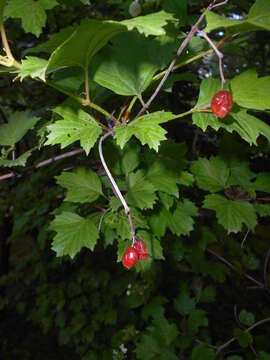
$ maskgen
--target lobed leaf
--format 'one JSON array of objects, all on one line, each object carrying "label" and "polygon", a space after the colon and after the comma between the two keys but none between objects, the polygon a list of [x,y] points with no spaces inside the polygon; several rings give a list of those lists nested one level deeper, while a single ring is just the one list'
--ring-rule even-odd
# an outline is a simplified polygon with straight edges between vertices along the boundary
[{"label": "lobed leaf", "polygon": [[68,212],[62,212],[61,214],[56,216],[54,220],[51,223],[51,229],[56,232],[52,244],[52,248],[56,253],[57,257],[61,256],[68,255],[73,259],[78,252],[84,247],[93,250],[95,246],[96,242],[98,238],[98,230],[94,222],[90,219],[84,218],[74,213]]}]

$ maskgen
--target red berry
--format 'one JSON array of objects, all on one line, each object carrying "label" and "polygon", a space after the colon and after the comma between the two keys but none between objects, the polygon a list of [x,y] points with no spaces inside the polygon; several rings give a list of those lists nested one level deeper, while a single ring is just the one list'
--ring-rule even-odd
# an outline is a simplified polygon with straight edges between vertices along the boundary
[{"label": "red berry", "polygon": [[224,118],[230,111],[233,105],[233,103],[232,94],[228,91],[227,91],[222,90],[217,93],[214,96],[211,103],[211,106],[213,114],[220,118]]},{"label": "red berry", "polygon": [[138,256],[139,260],[146,260],[148,257],[146,245],[144,241],[142,240],[136,240],[133,246],[134,246],[134,247],[137,251],[138,252]]},{"label": "red berry", "polygon": [[125,252],[122,258],[122,262],[123,266],[129,269],[135,266],[136,263],[138,259],[138,253],[135,247],[129,247]]}]

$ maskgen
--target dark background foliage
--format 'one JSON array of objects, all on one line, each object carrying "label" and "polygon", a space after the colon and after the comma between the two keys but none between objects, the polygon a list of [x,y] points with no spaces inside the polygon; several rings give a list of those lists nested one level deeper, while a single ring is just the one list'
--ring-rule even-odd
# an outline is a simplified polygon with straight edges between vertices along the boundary
[{"label": "dark background foliage", "polygon": [[[263,323],[250,332],[245,330],[257,322],[270,317],[270,293],[267,263],[269,254],[269,218],[264,216],[258,220],[255,231],[249,231],[246,223],[238,233],[229,233],[217,220],[213,211],[201,206],[205,195],[213,192],[198,184],[198,173],[192,167],[198,159],[217,155],[222,161],[234,160],[242,172],[240,178],[249,179],[250,171],[256,174],[270,172],[269,144],[265,138],[259,137],[257,146],[251,146],[237,134],[209,128],[204,132],[193,124],[190,116],[165,124],[168,140],[160,148],[158,155],[133,138],[127,147],[139,155],[138,164],[134,166],[147,172],[156,158],[166,159],[170,169],[184,172],[180,190],[180,199],[189,199],[197,207],[182,221],[187,228],[179,237],[167,224],[168,218],[160,210],[169,206],[170,197],[160,196],[154,208],[146,210],[141,221],[147,222],[139,232],[147,238],[146,229],[158,237],[162,247],[156,249],[157,257],[145,271],[126,271],[118,260],[117,236],[121,230],[106,223],[104,233],[93,251],[83,248],[75,258],[57,257],[51,247],[54,234],[48,224],[63,210],[75,210],[82,216],[91,214],[95,216],[101,201],[95,210],[87,204],[79,205],[63,202],[65,192],[55,178],[64,170],[77,169],[80,165],[102,172],[96,147],[88,157],[83,154],[61,160],[39,169],[34,168],[38,162],[59,155],[63,151],[57,146],[40,148],[34,151],[27,166],[12,168],[16,176],[0,182],[0,251],[1,265],[0,288],[0,359],[165,359],[213,359],[216,351],[231,338],[236,339],[216,356],[222,359],[270,359],[270,323]],[[28,50],[47,40],[50,35],[70,25],[77,24],[84,18],[119,20],[130,18],[129,8],[131,1],[118,0],[82,2],[75,0],[58,0],[59,6],[47,11],[47,24],[39,38],[23,31],[20,20],[11,18],[5,22],[10,45],[16,58],[21,59]],[[2,124],[14,111],[28,111],[42,119],[37,128],[43,138],[44,126],[51,121],[51,109],[65,100],[66,96],[38,81],[28,78],[22,82],[12,80],[13,76],[2,74],[0,80],[0,112]],[[151,111],[163,109],[177,114],[189,110],[197,101],[201,82],[205,77],[219,78],[217,58],[213,55],[208,55],[177,70],[152,105]],[[248,69],[256,69],[260,76],[268,76],[270,71],[269,52],[270,35],[266,30],[239,34],[223,45],[225,77],[230,79]],[[143,15],[161,10],[172,11],[180,21],[177,26],[168,25],[168,34],[186,33],[200,14],[203,7],[209,4],[205,1],[153,1],[141,1]],[[105,154],[120,183],[124,183],[124,171],[119,170],[124,153],[109,140],[105,147]],[[103,88],[97,102],[111,112],[121,107],[126,100]],[[244,0],[230,3],[217,11],[221,14],[245,16],[254,2]],[[35,131],[31,130],[15,147],[20,154],[37,145]],[[228,199],[241,199],[250,195],[237,182],[224,191]],[[269,176],[265,181],[263,190],[257,193],[259,204],[269,204]],[[205,49],[194,38],[189,50],[198,53]],[[269,112],[257,111],[257,115],[269,125]],[[211,34],[216,41],[224,38],[224,32],[219,30]],[[144,92],[144,99],[148,98],[154,88],[155,83]],[[179,205],[173,199],[172,209]],[[77,144],[72,144],[70,150],[78,148]],[[103,178],[108,195],[109,186]],[[137,103],[134,108],[137,112],[140,108]],[[1,175],[7,171],[1,168]]]}]

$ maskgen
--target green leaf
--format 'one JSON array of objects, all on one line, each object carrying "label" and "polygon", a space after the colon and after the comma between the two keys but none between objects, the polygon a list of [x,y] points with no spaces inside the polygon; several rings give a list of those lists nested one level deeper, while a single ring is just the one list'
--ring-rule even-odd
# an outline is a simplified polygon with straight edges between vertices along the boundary
[{"label": "green leaf", "polygon": [[[199,127],[205,132],[208,126],[212,127],[216,131],[222,128],[231,133],[234,131],[238,133],[241,137],[251,145],[253,144],[257,145],[256,141],[259,135],[264,135],[270,142],[270,127],[265,123],[252,115],[248,114],[246,110],[240,110],[238,113],[232,112],[228,115],[226,119],[222,120],[217,118],[211,113],[193,113],[192,118],[193,124]],[[197,108],[210,106],[210,102],[215,93],[220,89],[220,85],[219,81],[212,79],[206,79],[202,81],[200,89],[200,95],[197,103],[195,107]]]},{"label": "green leaf", "polygon": [[142,170],[139,170],[135,173],[131,173],[129,176],[129,189],[126,195],[126,199],[128,203],[132,206],[137,207],[141,209],[148,208],[153,208],[154,203],[157,199],[155,192],[155,188],[146,178]]},{"label": "green leaf", "polygon": [[159,12],[143,16],[139,16],[131,19],[122,21],[121,24],[123,24],[127,26],[128,30],[132,30],[135,28],[139,31],[137,32],[144,34],[145,36],[154,35],[156,36],[165,35],[166,33],[164,29],[168,22],[174,19],[173,15],[165,12],[166,11],[161,11]]},{"label": "green leaf", "polygon": [[164,346],[170,346],[176,339],[179,333],[177,327],[174,323],[170,323],[164,316],[158,316],[160,317],[155,317],[152,321],[151,325],[147,328],[155,338],[159,340],[159,343],[163,345]]},{"label": "green leaf", "polygon": [[209,11],[206,12],[206,16],[207,26],[205,30],[207,32],[220,28],[224,28],[228,30],[233,33],[237,32],[257,30],[266,30],[270,31],[270,5],[269,1],[261,0],[257,0],[253,6],[251,7],[248,15],[246,19],[242,20],[232,20],[216,14],[216,13]]},{"label": "green leaf", "polygon": [[253,324],[254,324],[255,320],[254,314],[245,310],[244,308],[243,311],[242,309],[239,315],[239,319],[241,323],[245,325],[250,326]]},{"label": "green leaf", "polygon": [[83,168],[79,168],[72,172],[64,172],[59,176],[56,177],[58,184],[67,189],[66,201],[84,203],[89,202],[89,203],[93,202],[98,199],[99,196],[102,195],[102,187],[101,182],[99,178],[95,172],[90,169]]},{"label": "green leaf", "polygon": [[192,186],[193,185],[195,180],[193,175],[187,171],[182,171],[180,175],[180,177],[178,181],[180,185],[188,186]]},{"label": "green leaf", "polygon": [[51,145],[60,144],[62,149],[69,145],[79,140],[81,145],[84,149],[87,155],[88,155],[91,149],[95,144],[102,132],[102,129],[92,116],[79,108],[73,103],[68,101],[55,108],[53,111],[63,117],[63,120],[59,120],[52,124],[47,127],[50,132],[47,140],[46,145]]},{"label": "green leaf", "polygon": [[145,115],[140,117],[133,121],[128,125],[117,126],[115,129],[115,135],[117,144],[122,148],[129,140],[133,135],[138,138],[143,145],[147,144],[151,148],[157,151],[161,141],[166,139],[165,135],[166,131],[158,124],[164,123],[175,118],[176,116],[169,112],[160,111]]},{"label": "green leaf", "polygon": [[195,302],[194,298],[191,298],[188,292],[184,290],[183,290],[177,297],[174,302],[174,304],[176,311],[182,315],[187,315],[194,311],[195,307]]},{"label": "green leaf", "polygon": [[255,175],[249,168],[249,163],[246,161],[241,160],[232,158],[229,162],[230,174],[230,176],[228,180],[227,186],[239,186],[244,190],[250,192],[252,189],[252,185],[251,181],[255,176]]},{"label": "green leaf", "polygon": [[267,353],[263,351],[260,351],[259,354],[258,360],[270,360],[270,353]]},{"label": "green leaf", "polygon": [[[96,64],[93,76],[94,81],[118,94],[126,96],[139,95],[149,86],[156,71],[166,65],[173,56],[175,49],[175,43],[165,39],[163,41],[156,39],[148,39],[136,33],[125,33],[119,35],[113,39],[112,44],[104,49],[104,51],[100,56],[96,58],[97,66]],[[125,52],[123,49],[129,49]]]},{"label": "green leaf", "polygon": [[32,53],[43,52],[51,54],[54,51],[71,36],[74,31],[75,31],[76,27],[72,26],[68,26],[70,27],[63,28],[58,32],[50,35],[49,39],[35,47],[26,50],[24,53]]},{"label": "green leaf", "polygon": [[31,149],[27,151],[14,160],[12,160],[0,159],[0,166],[7,167],[25,166],[28,159],[31,155],[34,149]]},{"label": "green leaf", "polygon": [[32,129],[40,119],[40,118],[32,116],[27,112],[14,112],[10,117],[7,124],[0,125],[0,144],[6,146],[12,146],[20,140],[26,134],[28,130]]},{"label": "green leaf", "polygon": [[195,177],[197,184],[199,188],[211,192],[217,192],[225,188],[230,174],[230,170],[224,161],[219,157],[211,156],[209,160],[205,158],[200,158],[192,163],[191,167],[191,171]]},{"label": "green leaf", "polygon": [[139,166],[140,162],[140,147],[138,146],[133,146],[132,144],[128,144],[124,149],[122,152],[121,157],[121,168],[124,174],[128,174],[133,171]]},{"label": "green leaf", "polygon": [[57,233],[53,239],[52,248],[56,253],[58,257],[60,256],[69,255],[73,259],[78,252],[84,247],[88,248],[92,251],[94,249],[96,242],[98,238],[98,230],[96,226],[91,219],[87,219],[80,216],[74,213],[68,212],[62,212],[61,214],[56,216],[54,220],[51,223],[51,229]]},{"label": "green leaf", "polygon": [[203,360],[201,359],[214,360],[215,358],[215,351],[207,346],[207,344],[201,344],[197,345],[193,348],[191,358],[193,360]]},{"label": "green leaf", "polygon": [[17,75],[20,80],[23,81],[25,77],[38,78],[45,82],[45,76],[46,68],[48,63],[47,60],[40,58],[27,56],[26,59],[22,60],[22,65],[20,69],[18,71],[18,75]]},{"label": "green leaf", "polygon": [[253,343],[253,339],[250,333],[244,331],[238,328],[235,328],[233,334],[234,336],[237,340],[239,344],[242,348],[246,348]]},{"label": "green leaf", "polygon": [[231,355],[233,356],[229,356],[226,360],[243,360],[243,357],[236,355]]},{"label": "green leaf", "polygon": [[148,170],[146,175],[146,179],[154,186],[156,191],[161,191],[170,195],[173,195],[178,198],[179,192],[177,185],[178,179],[177,175],[167,170],[162,162],[157,160]]},{"label": "green leaf", "polygon": [[160,211],[157,213],[152,213],[150,219],[149,218],[149,223],[154,234],[159,237],[163,237],[165,234],[167,228],[170,223],[171,220],[172,222],[172,215],[165,207],[161,207]]},{"label": "green leaf", "polygon": [[259,216],[264,217],[270,217],[270,204],[254,204],[254,207],[256,211],[259,215]]},{"label": "green leaf", "polygon": [[206,196],[204,202],[203,207],[213,210],[216,212],[218,223],[222,225],[229,233],[233,232],[236,233],[242,231],[242,225],[245,224],[249,229],[254,230],[257,223],[257,219],[255,210],[253,206],[249,203],[245,201],[239,200],[229,200],[222,196],[217,194],[211,194]]},{"label": "green leaf", "polygon": [[234,102],[241,106],[246,108],[251,109],[263,110],[270,109],[270,99],[266,94],[270,93],[270,76],[267,76],[259,78],[255,70],[248,70],[239,75],[235,77],[231,80],[231,85],[233,97]]},{"label": "green leaf", "polygon": [[10,0],[7,5],[4,12],[5,16],[15,18],[19,18],[22,22],[22,26],[25,32],[29,32],[33,34],[37,37],[41,34],[42,30],[46,23],[47,18],[46,14],[46,10],[49,10],[53,8],[58,5],[57,0],[36,0],[38,1],[30,0]]},{"label": "green leaf", "polygon": [[261,120],[252,115],[248,114],[246,110],[242,110],[237,113],[233,113],[231,114],[243,131],[240,132],[237,130],[242,138],[247,141],[250,145],[255,144],[253,145],[257,145],[257,138],[261,135],[265,136],[270,143],[270,126]]},{"label": "green leaf", "polygon": [[262,172],[260,172],[257,176],[255,182],[253,183],[253,187],[255,191],[259,191],[262,192],[270,193],[270,173]]},{"label": "green leaf", "polygon": [[158,341],[150,335],[143,334],[140,341],[136,344],[136,351],[135,349],[136,354],[136,358],[139,360],[151,360],[156,358],[160,354],[160,350]]},{"label": "green leaf", "polygon": [[[118,236],[123,240],[131,240],[131,234],[129,220],[124,210],[119,210],[121,211],[112,211],[109,213],[105,215],[104,222],[105,225],[112,229],[115,229]],[[135,230],[142,229],[147,229],[149,228],[145,219],[139,211],[133,208],[130,211],[132,217],[133,223]],[[122,257],[123,254],[121,253],[119,259],[118,257],[118,261],[121,261]],[[126,242],[125,244],[124,242],[124,250],[125,248]]]},{"label": "green leaf", "polygon": [[189,317],[187,323],[189,330],[196,333],[200,327],[207,327],[208,325],[208,320],[206,315],[206,311],[199,309],[194,309],[189,315]]},{"label": "green leaf", "polygon": [[171,229],[172,233],[176,234],[177,236],[182,235],[188,235],[193,229],[194,221],[193,217],[197,215],[198,211],[198,210],[194,203],[187,199],[183,199],[183,201],[179,201],[177,207],[172,216],[172,218],[170,222],[169,223],[169,228]]},{"label": "green leaf", "polygon": [[126,27],[116,22],[110,21],[101,21],[89,19],[84,19],[79,26],[66,41],[55,50],[50,57],[47,69],[47,71],[53,71],[65,67],[78,66],[85,70],[88,66],[89,61],[113,36],[122,31],[126,31]]}]

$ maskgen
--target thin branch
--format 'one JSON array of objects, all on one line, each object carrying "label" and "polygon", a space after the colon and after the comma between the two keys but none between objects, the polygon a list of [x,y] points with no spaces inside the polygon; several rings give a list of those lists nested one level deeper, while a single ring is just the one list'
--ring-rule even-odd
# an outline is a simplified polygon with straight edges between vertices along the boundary
[{"label": "thin branch", "polygon": [[123,206],[125,212],[128,217],[129,221],[132,238],[132,245],[136,242],[135,235],[135,231],[132,219],[130,212],[130,210],[121,192],[112,175],[106,163],[103,155],[102,146],[104,140],[110,136],[114,136],[112,131],[106,133],[100,138],[98,147],[99,151],[99,156],[107,176],[108,176],[109,180],[110,180],[113,191],[119,199],[121,202]]},{"label": "thin branch", "polygon": [[[251,326],[244,331],[247,333],[248,333],[254,329],[255,328],[265,323],[270,322],[270,317],[259,321]],[[237,340],[234,336],[233,338],[232,338],[222,345],[218,347],[218,348],[215,355],[216,356],[220,353],[227,347],[232,343]]]},{"label": "thin branch", "polygon": [[248,235],[250,231],[250,229],[248,229],[245,235],[241,244],[241,248],[243,248]]},{"label": "thin branch", "polygon": [[[199,18],[195,24],[194,24],[189,32],[181,44],[178,50],[175,58],[173,59],[164,75],[159,84],[150,98],[142,108],[136,116],[136,118],[142,115],[149,107],[152,102],[158,94],[171,72],[172,72],[178,58],[182,53],[188,43],[195,34],[199,30],[198,27],[202,21],[205,15],[205,11],[204,11]],[[223,3],[216,4],[216,0],[215,0],[210,3],[206,10],[210,10],[217,6],[219,6],[223,4]]]},{"label": "thin branch", "polygon": [[[72,157],[79,154],[84,152],[84,150],[82,149],[76,149],[54,157],[52,157],[46,160],[44,160],[40,162],[36,165],[34,167],[35,169],[39,169],[40,168],[48,165],[59,160],[61,160],[67,158]],[[11,172],[0,176],[0,181],[2,181],[13,177],[17,175],[13,172]]]},{"label": "thin branch", "polygon": [[[235,267],[227,260],[220,255],[214,252],[213,250],[207,249],[207,252],[211,254],[221,261],[231,269],[235,271],[236,271]],[[264,289],[264,284],[250,276],[250,275],[243,273],[244,277],[258,286],[263,289]]]}]

